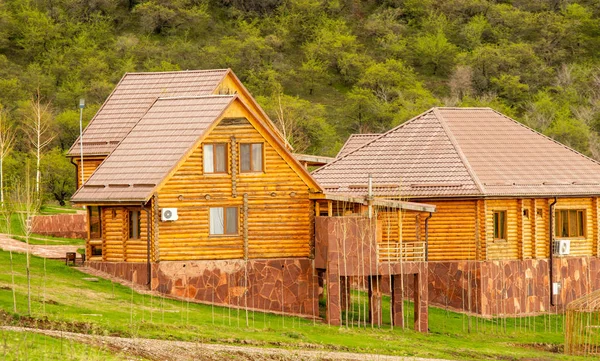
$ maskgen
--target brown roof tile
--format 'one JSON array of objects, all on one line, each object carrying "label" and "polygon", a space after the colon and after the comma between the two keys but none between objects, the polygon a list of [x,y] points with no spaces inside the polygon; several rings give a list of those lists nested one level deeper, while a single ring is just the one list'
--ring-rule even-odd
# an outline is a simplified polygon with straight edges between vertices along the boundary
[{"label": "brown roof tile", "polygon": [[208,96],[194,97],[159,98],[142,117],[128,134],[98,168],[84,185],[71,199],[76,202],[123,201],[143,201],[148,199],[154,189],[165,177],[236,97],[232,95],[212,95]]},{"label": "brown roof tile", "polygon": [[339,151],[336,157],[341,157],[351,152],[361,146],[381,135],[382,134],[351,134],[348,139]]},{"label": "brown roof tile", "polygon": [[600,194],[600,164],[593,160],[489,108],[434,108],[397,127],[315,171],[313,175],[330,193],[365,194],[368,174],[372,174],[374,183],[396,183],[401,186],[395,190],[374,188],[376,195],[414,198],[425,197],[460,197],[468,195],[495,196],[558,196]]},{"label": "brown roof tile", "polygon": [[[227,69],[203,70],[168,72],[140,73],[126,73],[84,131],[83,136],[84,155],[105,155],[110,153],[129,132],[135,125],[140,118],[159,97],[180,96],[196,96],[212,94],[228,71]],[[79,138],[69,150],[68,155],[74,156],[79,154]]]}]

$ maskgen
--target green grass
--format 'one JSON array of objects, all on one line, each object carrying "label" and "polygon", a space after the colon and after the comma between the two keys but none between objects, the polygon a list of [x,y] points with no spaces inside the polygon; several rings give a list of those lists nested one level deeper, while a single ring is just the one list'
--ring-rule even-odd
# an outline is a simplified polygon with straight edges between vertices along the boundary
[{"label": "green grass", "polygon": [[128,355],[116,354],[107,349],[95,347],[65,339],[56,338],[29,332],[21,332],[0,330],[0,357],[4,360],[59,360],[82,361],[86,360],[95,361],[142,360],[142,358]]},{"label": "green grass", "polygon": [[[335,327],[297,317],[286,317],[256,312],[248,312],[249,326],[246,327],[246,311],[197,304],[137,293],[126,287],[102,279],[97,282],[85,281],[87,275],[56,261],[46,261],[46,278],[43,271],[43,259],[32,257],[32,318],[24,317],[26,310],[26,281],[23,255],[14,255],[18,314],[12,314],[12,296],[8,253],[0,251],[0,309],[6,312],[0,316],[0,323],[62,329],[96,334],[225,343],[241,343],[254,345],[375,353],[403,356],[479,360],[483,359],[510,360],[528,359],[543,360],[564,360],[573,358],[544,350],[548,348],[557,348],[563,343],[562,316],[540,316],[534,318],[478,321],[471,319],[473,333],[468,332],[468,317],[436,308],[430,307],[430,334],[420,334],[408,329],[403,330],[385,325],[381,328]],[[384,321],[389,325],[388,303],[384,301]],[[364,296],[355,292],[355,300]],[[522,327],[525,322],[531,322],[530,327]],[[545,332],[549,325],[553,332]]]},{"label": "green grass", "polygon": [[65,214],[73,214],[77,213],[78,210],[83,210],[80,208],[75,208],[67,206],[49,205],[43,205],[40,209],[40,214],[44,215]]},{"label": "green grass", "polygon": [[[48,236],[34,233],[30,235],[29,243],[33,245],[78,245],[85,246],[85,240],[81,239],[77,239],[60,237]],[[25,242],[23,225],[18,214],[11,214],[10,233],[14,239]],[[0,219],[0,230],[5,233],[7,228],[5,219]],[[42,214],[49,214],[70,213],[68,212],[43,213],[45,205],[42,209]],[[51,208],[53,209],[60,208],[62,209],[62,207]]]}]

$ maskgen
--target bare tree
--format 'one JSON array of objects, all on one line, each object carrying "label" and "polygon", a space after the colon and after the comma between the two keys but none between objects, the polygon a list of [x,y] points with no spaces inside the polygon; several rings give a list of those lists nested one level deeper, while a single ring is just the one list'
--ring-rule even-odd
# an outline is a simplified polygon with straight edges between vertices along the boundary
[{"label": "bare tree", "polygon": [[15,133],[13,129],[8,122],[7,116],[5,111],[0,108],[0,204],[4,207],[4,174],[3,169],[4,161],[7,156],[12,150],[14,145],[15,137]]},{"label": "bare tree", "polygon": [[40,163],[43,149],[46,148],[55,137],[51,132],[51,111],[49,102],[43,102],[40,93],[39,88],[29,103],[29,110],[24,123],[27,136],[32,146],[32,151],[35,155],[36,159],[36,168],[35,191],[39,199],[40,197],[40,188],[41,178]]},{"label": "bare tree", "polygon": [[[3,232],[11,236],[12,230],[12,217],[14,213],[14,210],[12,206],[12,202],[3,202],[0,208],[0,214],[2,217],[3,225],[4,227]],[[14,276],[13,261],[13,257],[12,250],[9,249],[10,268],[11,278],[11,284],[13,303],[13,312],[17,313],[16,293]]]},{"label": "bare tree", "polygon": [[15,183],[14,194],[14,199],[13,203],[16,208],[16,213],[21,224],[27,246],[26,257],[27,294],[28,298],[28,314],[31,315],[31,285],[30,262],[30,238],[32,231],[32,217],[40,210],[40,200],[39,193],[36,193],[31,184],[30,177],[29,164],[26,165],[26,175],[24,181],[18,181]]}]

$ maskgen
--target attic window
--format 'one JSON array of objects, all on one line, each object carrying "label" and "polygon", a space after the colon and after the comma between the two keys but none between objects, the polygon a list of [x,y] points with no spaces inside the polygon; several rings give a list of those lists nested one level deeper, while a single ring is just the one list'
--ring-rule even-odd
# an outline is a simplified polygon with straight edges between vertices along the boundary
[{"label": "attic window", "polygon": [[240,146],[240,172],[263,172],[263,143],[241,143]]},{"label": "attic window", "polygon": [[227,166],[226,168],[227,161],[227,145],[224,143],[216,143],[214,144],[204,144],[203,149],[203,159],[204,173],[227,173]]}]

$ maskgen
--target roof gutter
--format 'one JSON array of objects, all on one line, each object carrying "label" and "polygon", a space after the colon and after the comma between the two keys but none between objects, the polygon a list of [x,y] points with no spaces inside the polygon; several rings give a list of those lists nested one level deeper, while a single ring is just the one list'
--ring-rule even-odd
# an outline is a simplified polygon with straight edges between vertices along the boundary
[{"label": "roof gutter", "polygon": [[554,201],[549,205],[549,243],[550,241],[549,248],[550,253],[549,256],[549,271],[550,305],[555,306],[553,291],[553,271],[554,267],[553,263],[554,245],[554,229],[553,225],[554,221],[554,207],[557,202],[557,197],[554,197]]}]

